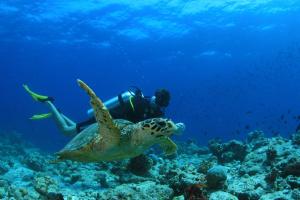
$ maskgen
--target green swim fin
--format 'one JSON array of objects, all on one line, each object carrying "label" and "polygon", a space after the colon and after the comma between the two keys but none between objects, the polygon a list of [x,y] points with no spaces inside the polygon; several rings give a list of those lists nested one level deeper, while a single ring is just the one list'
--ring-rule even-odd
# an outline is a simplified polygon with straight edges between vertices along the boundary
[{"label": "green swim fin", "polygon": [[28,119],[34,120],[38,120],[45,119],[51,117],[52,114],[50,113],[46,113],[44,114],[40,114],[34,115],[30,118]]},{"label": "green swim fin", "polygon": [[23,86],[26,92],[28,92],[35,101],[43,102],[48,101],[53,101],[53,98],[52,98],[48,96],[38,94],[30,90],[30,89],[27,85],[23,84]]}]

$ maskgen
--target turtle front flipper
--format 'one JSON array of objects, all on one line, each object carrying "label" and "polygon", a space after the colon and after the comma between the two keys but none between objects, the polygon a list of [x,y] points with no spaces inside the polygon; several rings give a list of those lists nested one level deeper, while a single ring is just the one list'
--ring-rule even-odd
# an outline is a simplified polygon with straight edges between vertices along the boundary
[{"label": "turtle front flipper", "polygon": [[94,114],[97,122],[99,126],[99,135],[101,132],[101,137],[106,141],[111,143],[109,144],[118,144],[120,141],[120,131],[115,124],[108,110],[103,103],[96,95],[92,89],[86,84],[82,81],[78,79],[77,81],[80,87],[85,90],[88,95],[90,96],[90,103],[94,110]]},{"label": "turtle front flipper", "polygon": [[165,154],[166,155],[171,155],[175,153],[176,153],[177,149],[177,145],[168,137],[164,137],[166,138],[162,138],[159,143],[160,147],[161,147]]}]

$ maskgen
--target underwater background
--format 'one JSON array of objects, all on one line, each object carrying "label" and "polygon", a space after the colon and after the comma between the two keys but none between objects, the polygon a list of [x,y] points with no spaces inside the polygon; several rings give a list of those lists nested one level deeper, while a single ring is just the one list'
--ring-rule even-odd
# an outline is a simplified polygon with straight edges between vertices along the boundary
[{"label": "underwater background", "polygon": [[45,151],[57,151],[70,140],[61,134],[51,119],[33,122],[28,119],[33,114],[47,112],[45,106],[35,102],[23,91],[22,84],[27,83],[34,91],[55,97],[55,103],[63,113],[76,121],[87,119],[86,110],[90,108],[87,97],[77,85],[76,79],[80,78],[89,84],[96,92],[101,99],[106,100],[117,95],[132,85],[140,87],[146,95],[152,95],[157,88],[168,88],[172,95],[171,103],[167,110],[167,117],[184,122],[187,128],[184,134],[176,137],[176,140],[192,139],[201,144],[207,144],[207,140],[218,137],[225,141],[232,139],[244,139],[247,133],[256,129],[263,130],[268,137],[280,134],[287,137],[296,130],[300,116],[300,2],[295,0],[196,0],[192,1],[176,0],[167,1],[157,0],[132,1],[126,0],[78,0],[74,1],[60,0],[29,1],[16,0],[12,1],[0,1],[0,72],[1,76],[0,127],[2,131],[18,131],[27,139]]}]

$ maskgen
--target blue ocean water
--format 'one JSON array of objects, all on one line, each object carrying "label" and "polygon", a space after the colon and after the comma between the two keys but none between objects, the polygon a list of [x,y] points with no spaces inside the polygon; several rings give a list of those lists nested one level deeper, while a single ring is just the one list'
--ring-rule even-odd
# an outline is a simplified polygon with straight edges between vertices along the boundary
[{"label": "blue ocean water", "polygon": [[59,150],[70,138],[61,135],[52,120],[32,121],[28,119],[32,114],[47,112],[47,107],[34,101],[23,91],[22,84],[26,82],[33,90],[55,97],[55,103],[63,113],[76,121],[87,119],[86,112],[89,107],[88,98],[75,82],[78,77],[91,85],[101,99],[106,100],[135,85],[143,89],[145,94],[150,95],[158,88],[164,87],[170,90],[172,95],[171,103],[167,110],[167,116],[175,120],[184,122],[187,128],[184,134],[176,137],[176,140],[193,139],[204,145],[210,139],[218,137],[224,140],[235,139],[243,139],[252,130],[261,129],[269,136],[280,134],[287,137],[293,133],[299,122],[298,117],[300,113],[300,3],[295,0],[280,1],[276,0],[202,0],[173,0],[169,1],[153,0],[136,1],[122,0],[77,0],[73,1],[61,0],[25,1],[0,1],[0,63],[1,83],[0,126],[2,131],[18,131],[27,139],[45,150]]}]

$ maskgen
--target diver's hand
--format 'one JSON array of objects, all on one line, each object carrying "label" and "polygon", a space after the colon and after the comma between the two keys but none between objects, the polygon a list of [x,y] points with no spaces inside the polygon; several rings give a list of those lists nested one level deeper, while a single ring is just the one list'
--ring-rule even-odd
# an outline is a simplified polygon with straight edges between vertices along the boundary
[{"label": "diver's hand", "polygon": [[176,123],[177,128],[174,134],[178,135],[182,134],[185,130],[185,124],[183,123]]}]

